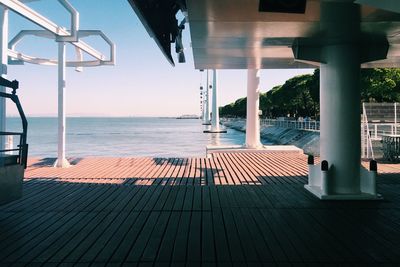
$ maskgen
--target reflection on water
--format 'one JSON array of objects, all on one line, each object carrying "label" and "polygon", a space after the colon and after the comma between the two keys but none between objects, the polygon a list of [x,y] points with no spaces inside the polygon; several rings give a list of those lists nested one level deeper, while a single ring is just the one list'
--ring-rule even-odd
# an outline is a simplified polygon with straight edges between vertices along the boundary
[{"label": "reflection on water", "polygon": [[[207,126],[202,125],[200,120],[194,120],[190,119],[180,120],[173,118],[68,118],[66,130],[66,148],[67,156],[73,157],[92,156],[119,156],[123,157],[134,156],[175,157],[185,157],[204,156],[206,151],[206,145],[243,145],[245,137],[244,133],[229,129],[227,133],[203,133]],[[30,147],[29,156],[50,157],[56,157],[57,141],[57,118],[29,118],[28,140]],[[20,124],[19,118],[7,118],[7,130],[19,130]]]},{"label": "reflection on water", "polygon": [[212,133],[210,134],[211,140],[210,144],[214,146],[220,146],[221,144],[221,139],[220,141],[221,137],[221,133]]}]

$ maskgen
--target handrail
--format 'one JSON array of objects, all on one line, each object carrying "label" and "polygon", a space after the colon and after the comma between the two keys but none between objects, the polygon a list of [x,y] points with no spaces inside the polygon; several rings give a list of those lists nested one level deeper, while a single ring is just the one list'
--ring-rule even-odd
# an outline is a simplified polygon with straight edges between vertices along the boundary
[{"label": "handrail", "polygon": [[16,132],[6,132],[2,131],[1,133],[0,131],[0,136],[17,135],[22,135],[22,133]]},{"label": "handrail", "polygon": [[[16,81],[12,82],[8,80],[1,77],[0,78],[0,85],[3,86],[8,87],[13,89],[11,95],[10,93],[0,92],[0,97],[8,98],[14,102],[21,118],[23,131],[20,135],[20,143],[17,150],[19,151],[19,164],[27,168],[28,144],[26,143],[27,139],[27,133],[28,123],[18,97],[16,94],[16,90],[18,89],[18,82]],[[1,132],[5,135],[10,132]],[[5,152],[7,151],[2,151]]]},{"label": "handrail", "polygon": [[20,149],[18,148],[14,149],[6,149],[0,150],[0,152],[7,152],[16,151],[20,151]]},{"label": "handrail", "polygon": [[287,120],[267,119],[261,119],[260,121],[262,125],[266,125],[279,127],[295,129],[301,130],[314,131],[319,131],[320,129],[320,122],[315,120],[306,120],[302,121],[292,120]]}]

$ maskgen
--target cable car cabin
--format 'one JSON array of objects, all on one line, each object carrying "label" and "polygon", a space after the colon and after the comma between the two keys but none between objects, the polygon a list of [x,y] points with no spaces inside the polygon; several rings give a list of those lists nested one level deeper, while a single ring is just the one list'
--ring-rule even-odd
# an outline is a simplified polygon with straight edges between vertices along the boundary
[{"label": "cable car cabin", "polygon": [[[0,77],[0,85],[13,89],[11,93],[4,92],[0,92],[0,97],[11,100],[16,106],[22,122],[22,132],[8,132],[0,131],[0,205],[19,199],[22,195],[22,184],[24,176],[24,171],[27,165],[28,146],[26,142],[27,138],[27,121],[16,92],[18,88],[18,81],[10,81]],[[4,147],[5,140],[8,136],[19,137],[19,144],[16,148],[12,147]]]}]

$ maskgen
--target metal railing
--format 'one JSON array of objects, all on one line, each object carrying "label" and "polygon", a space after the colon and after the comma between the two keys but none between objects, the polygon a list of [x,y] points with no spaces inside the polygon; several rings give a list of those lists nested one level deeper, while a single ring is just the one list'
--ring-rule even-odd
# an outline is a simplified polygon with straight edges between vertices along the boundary
[{"label": "metal railing", "polygon": [[[382,147],[381,142],[376,141],[382,141],[383,136],[388,135],[395,135],[400,134],[400,123],[397,123],[397,116],[394,117],[394,123],[388,122],[369,122],[366,111],[364,110],[362,118],[361,129],[361,145],[362,143],[361,152],[363,158],[374,159],[376,155],[379,156],[379,151],[374,151],[374,146],[379,148]],[[264,119],[260,119],[260,126],[270,126],[293,129],[310,131],[314,131],[316,132],[320,131],[320,122],[315,120],[305,120],[301,121],[297,120],[293,120],[271,119],[268,118]],[[221,122],[231,122],[233,121],[239,123],[241,122],[245,123],[245,118],[221,118]],[[365,109],[364,104],[363,107]]]},{"label": "metal railing", "polygon": [[[400,126],[398,123],[398,103],[363,103],[362,107],[363,109],[361,130],[362,150],[362,158],[370,158],[374,159],[376,154],[382,149],[383,154],[387,153],[388,146],[383,144],[383,140],[385,136],[389,135],[396,136],[400,133]],[[374,149],[377,150],[375,154]]]},{"label": "metal railing", "polygon": [[[5,155],[12,156],[16,156],[16,163],[21,165],[26,166],[26,163],[27,145],[24,140],[27,138],[24,135],[24,133],[10,132],[0,132],[0,137],[6,136],[11,137],[15,136],[19,136],[19,144],[15,147],[11,144],[8,143],[5,149],[1,149],[0,151],[0,155],[4,154]],[[0,165],[2,165],[1,162]]]},{"label": "metal railing", "polygon": [[[0,155],[6,155],[11,153],[18,152],[18,155],[14,155],[17,157],[15,162],[12,161],[11,164],[18,163],[26,168],[27,164],[28,148],[27,139],[27,131],[28,123],[18,97],[16,94],[16,91],[18,87],[18,82],[14,81],[12,82],[0,77],[0,85],[12,88],[12,93],[0,92],[0,97],[4,98],[9,99],[15,104],[21,119],[22,127],[22,132],[12,132],[0,131],[0,140],[3,141],[4,137],[9,136],[20,136],[19,144],[17,148],[12,148],[0,149]],[[7,165],[6,161],[7,157],[2,157],[2,164]]]},{"label": "metal railing", "polygon": [[397,128],[396,125],[393,123],[368,123],[369,127],[369,133],[372,140],[378,140],[378,141],[382,140],[382,136],[389,134],[394,135],[400,133],[400,125],[397,125]]},{"label": "metal railing", "polygon": [[320,122],[315,120],[305,120],[301,121],[293,120],[287,120],[267,119],[261,119],[260,122],[261,125],[278,127],[294,129],[312,131],[319,131],[320,129]]},{"label": "metal railing", "polygon": [[365,109],[365,107],[363,104],[363,113],[361,127],[361,153],[363,158],[370,158],[375,159],[374,150],[373,151],[372,141],[370,133],[370,129],[369,127],[368,120]]}]

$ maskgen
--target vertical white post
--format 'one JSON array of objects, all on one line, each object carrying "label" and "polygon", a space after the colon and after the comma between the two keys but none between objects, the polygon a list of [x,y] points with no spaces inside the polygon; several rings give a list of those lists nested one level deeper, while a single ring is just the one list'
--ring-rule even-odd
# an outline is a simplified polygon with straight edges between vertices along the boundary
[{"label": "vertical white post", "polygon": [[361,135],[361,149],[362,157],[366,158],[366,147],[368,146],[367,141],[366,124],[366,115],[365,104],[363,101],[362,105],[363,113],[362,118]]},{"label": "vertical white post", "polygon": [[258,148],[262,146],[260,140],[260,132],[259,109],[259,70],[255,69],[248,69],[247,74],[247,100],[246,131],[246,142],[245,146],[248,148]]},{"label": "vertical white post", "polygon": [[320,141],[321,159],[326,160],[333,166],[330,176],[331,182],[329,186],[333,194],[360,194],[361,137],[360,130],[360,87],[359,83],[360,71],[360,61],[359,48],[353,40],[358,40],[360,33],[360,6],[351,2],[321,1],[321,28],[325,31],[327,40],[336,39],[322,48],[326,63],[321,63],[320,72],[320,104],[321,108]]},{"label": "vertical white post", "polygon": [[[202,108],[203,120],[203,124],[206,124],[206,97],[207,97],[206,95],[206,91],[203,86],[202,94],[203,96],[203,101],[202,105],[203,109]],[[207,86],[207,82],[206,84],[205,86]]]},{"label": "vertical white post", "polygon": [[394,115],[395,127],[394,134],[397,135],[397,104],[395,101],[394,106]]},{"label": "vertical white post", "polygon": [[206,78],[207,76],[206,88],[204,92],[204,100],[202,100],[206,102],[204,104],[205,106],[205,115],[204,124],[210,125],[210,107],[209,103],[210,99],[209,88],[209,71],[207,68],[207,73]]},{"label": "vertical white post", "polygon": [[[10,135],[5,138],[6,140],[5,149],[11,149],[9,150],[13,149],[13,137],[14,136]],[[13,151],[10,151],[5,154],[9,154],[12,155],[13,153]]]},{"label": "vertical white post", "polygon": [[213,85],[212,104],[212,122],[211,131],[216,132],[220,130],[219,123],[219,114],[218,105],[217,86],[217,73],[216,69],[213,69]]},{"label": "vertical white post", "polygon": [[66,77],[66,55],[65,42],[59,42],[58,45],[58,153],[57,160],[55,164],[56,167],[60,167],[64,168],[70,166],[66,158],[65,151],[65,141],[66,119],[66,106],[65,89],[66,85],[65,81]]},{"label": "vertical white post", "polygon": [[205,123],[205,97],[204,88],[202,85],[202,101],[201,105],[202,103],[201,107],[202,117],[202,122]]},{"label": "vertical white post", "polygon": [[[0,6],[0,21],[1,25],[0,30],[0,35],[1,39],[0,44],[0,74],[3,78],[7,78],[8,44],[8,9],[3,6]],[[6,131],[6,103],[5,98],[0,98],[0,131]],[[5,136],[0,136],[0,150],[5,150],[6,140]],[[6,88],[0,85],[0,92],[5,92]]]}]

